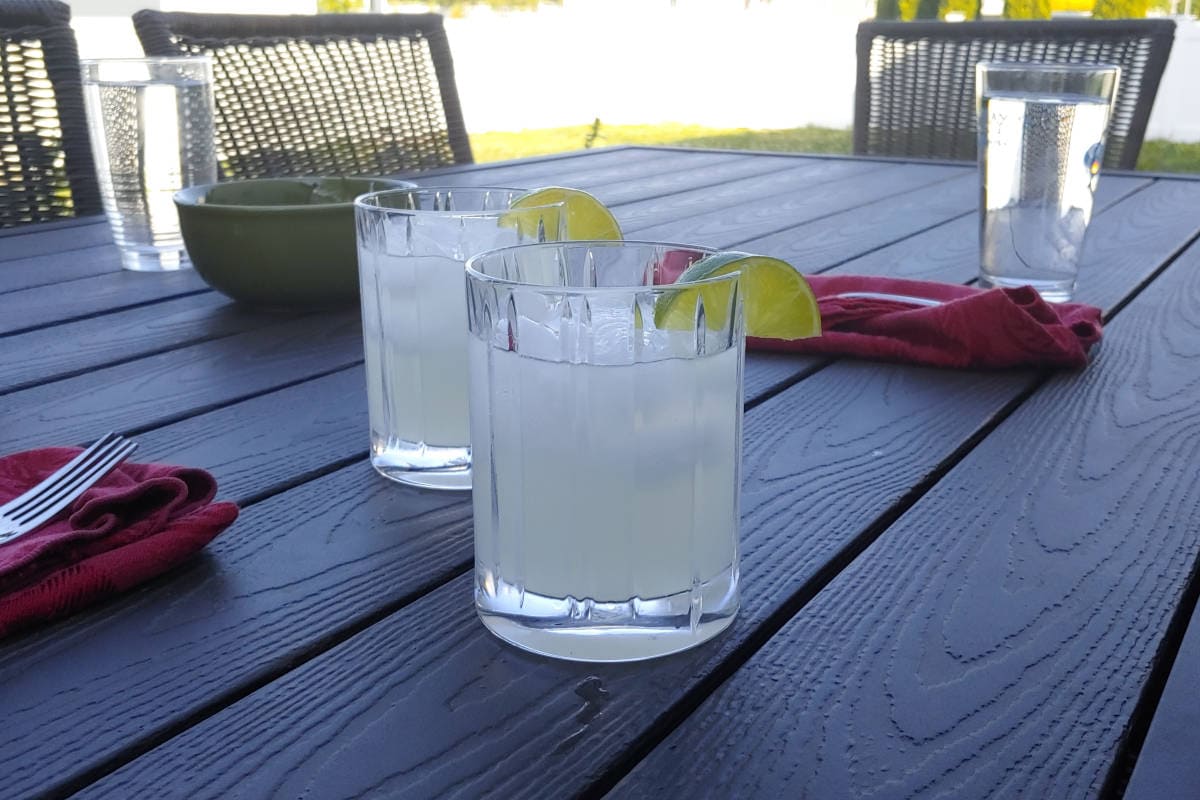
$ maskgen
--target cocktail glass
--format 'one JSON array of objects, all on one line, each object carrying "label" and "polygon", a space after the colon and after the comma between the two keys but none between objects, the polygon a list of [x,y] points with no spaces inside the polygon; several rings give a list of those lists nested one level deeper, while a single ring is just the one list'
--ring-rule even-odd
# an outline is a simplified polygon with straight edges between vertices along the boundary
[{"label": "cocktail glass", "polygon": [[384,476],[405,483],[436,489],[471,489],[472,477],[467,395],[467,329],[463,262],[475,253],[500,246],[562,238],[565,222],[560,203],[514,210],[511,206],[526,190],[500,187],[470,188],[427,187],[370,193],[355,202],[372,465]]},{"label": "cocktail glass", "polygon": [[509,247],[481,254],[467,261],[471,436],[473,444],[476,606],[485,625],[504,640],[536,653],[585,661],[633,661],[679,651],[711,638],[730,624],[738,606],[738,542],[744,326],[737,273],[689,284],[657,285],[664,273],[672,275],[711,252],[702,248],[660,243],[591,241]]}]

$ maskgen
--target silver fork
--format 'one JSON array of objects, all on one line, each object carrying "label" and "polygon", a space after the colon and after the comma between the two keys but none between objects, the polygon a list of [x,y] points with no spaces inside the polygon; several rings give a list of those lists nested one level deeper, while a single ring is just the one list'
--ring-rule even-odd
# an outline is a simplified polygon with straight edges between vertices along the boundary
[{"label": "silver fork", "polygon": [[126,439],[115,433],[109,433],[94,443],[65,465],[29,490],[0,507],[0,546],[39,527],[106,475],[137,448],[137,443]]}]

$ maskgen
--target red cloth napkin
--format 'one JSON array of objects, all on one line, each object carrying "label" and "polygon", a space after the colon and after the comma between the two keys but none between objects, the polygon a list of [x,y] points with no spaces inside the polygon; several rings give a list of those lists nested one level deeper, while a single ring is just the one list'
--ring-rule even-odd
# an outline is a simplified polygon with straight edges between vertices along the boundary
[{"label": "red cloth napkin", "polygon": [[[792,341],[753,339],[749,345],[761,348],[813,354],[843,355],[945,367],[970,368],[998,368],[1022,366],[1085,367],[1089,349],[1102,338],[1100,309],[1083,304],[1051,304],[1043,300],[1032,287],[980,289],[959,285],[866,276],[838,275],[808,276],[821,310],[823,331],[821,337]],[[921,297],[943,301],[943,306],[917,306],[889,300],[832,297],[846,292],[872,292]]]},{"label": "red cloth napkin", "polygon": [[[239,508],[230,502],[213,503],[217,485],[212,475],[201,469],[165,465],[124,463],[78,498],[49,524],[0,547],[0,638],[33,625],[66,616],[100,600],[125,591],[178,565],[202,548],[237,518]],[[74,448],[49,448],[12,454],[0,460],[0,504],[8,501],[32,487],[81,452]]]}]

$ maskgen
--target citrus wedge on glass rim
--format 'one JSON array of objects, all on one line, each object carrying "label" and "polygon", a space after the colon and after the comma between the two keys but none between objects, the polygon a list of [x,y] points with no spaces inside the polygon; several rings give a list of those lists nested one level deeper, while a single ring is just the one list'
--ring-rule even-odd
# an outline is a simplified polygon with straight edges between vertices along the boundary
[{"label": "citrus wedge on glass rim", "polygon": [[[808,282],[796,268],[781,259],[732,251],[712,254],[696,261],[680,274],[674,285],[689,283],[739,272],[747,335],[758,338],[791,340],[819,336],[821,332],[820,314],[816,298]],[[705,301],[706,313],[715,325],[724,325],[725,311],[717,293],[723,290],[711,285],[690,291],[675,291],[662,297],[655,309],[656,325],[666,328],[686,328],[694,323],[696,292]]]},{"label": "citrus wedge on glass rim", "polygon": [[[581,190],[559,187],[546,187],[530,191],[512,202],[508,213],[504,215],[502,222],[518,228],[524,238],[554,240],[560,237],[554,234],[559,228],[559,212],[565,215],[565,230],[561,231],[563,238],[575,240],[619,240],[623,238],[618,222],[608,208],[592,195]],[[557,207],[551,210],[545,207]]]}]

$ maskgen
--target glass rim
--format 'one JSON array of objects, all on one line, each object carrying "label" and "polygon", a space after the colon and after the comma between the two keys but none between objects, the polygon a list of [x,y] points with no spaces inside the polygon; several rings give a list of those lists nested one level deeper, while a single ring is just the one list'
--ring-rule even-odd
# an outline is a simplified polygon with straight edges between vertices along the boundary
[{"label": "glass rim", "polygon": [[980,61],[976,63],[976,69],[1011,72],[1016,71],[1041,72],[1084,73],[1122,72],[1119,64],[1107,63],[1085,64],[1062,64],[1041,61],[1033,62],[1001,61]]},{"label": "glass rim", "polygon": [[[501,186],[465,187],[455,186],[415,185],[411,188],[399,187],[365,193],[356,197],[353,203],[354,207],[371,213],[392,214],[407,216],[432,216],[454,218],[475,218],[484,219],[493,218],[512,211],[511,206],[503,209],[469,211],[421,209],[408,209],[381,205],[371,201],[380,197],[440,192],[456,192],[462,194],[475,195],[493,192],[506,192],[518,194],[529,193],[530,189]],[[562,207],[563,201],[530,206],[520,210],[529,210]]]},{"label": "glass rim", "polygon": [[737,270],[717,276],[684,283],[656,284],[633,284],[614,286],[568,286],[553,284],[532,283],[489,275],[478,270],[473,265],[482,258],[502,256],[509,252],[584,246],[661,248],[699,252],[706,256],[724,252],[719,249],[705,246],[650,240],[629,240],[590,239],[586,240],[564,240],[512,245],[486,250],[469,257],[465,263],[465,270],[468,280],[492,286],[525,290],[543,294],[582,296],[626,295],[647,292],[665,293],[682,291],[692,288],[734,282],[742,273]]}]

